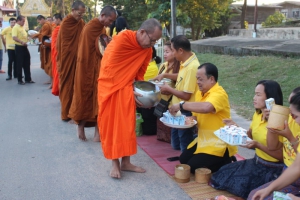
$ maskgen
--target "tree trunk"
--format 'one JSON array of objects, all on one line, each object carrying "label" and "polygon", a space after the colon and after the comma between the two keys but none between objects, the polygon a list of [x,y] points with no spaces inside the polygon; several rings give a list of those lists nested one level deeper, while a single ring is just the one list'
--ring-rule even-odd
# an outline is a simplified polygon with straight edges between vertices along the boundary
[{"label": "tree trunk", "polygon": [[245,21],[247,6],[247,0],[244,0],[244,4],[242,8],[241,20],[240,24],[241,22],[241,29],[245,29]]},{"label": "tree trunk", "polygon": [[191,32],[192,40],[195,40],[195,35],[194,24],[192,20],[191,25]]},{"label": "tree trunk", "polygon": [[97,17],[97,10],[96,9],[98,0],[93,1],[95,2],[94,7],[94,17]]},{"label": "tree trunk", "polygon": [[[196,38],[197,41],[199,38],[199,36],[201,32],[201,27],[199,27],[201,26],[197,27]],[[202,39],[201,37],[200,39]]]}]

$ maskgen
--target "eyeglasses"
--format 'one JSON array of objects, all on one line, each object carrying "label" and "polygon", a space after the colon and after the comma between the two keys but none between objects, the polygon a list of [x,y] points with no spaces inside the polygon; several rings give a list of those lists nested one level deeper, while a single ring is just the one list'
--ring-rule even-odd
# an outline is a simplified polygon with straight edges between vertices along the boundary
[{"label": "eyeglasses", "polygon": [[150,41],[150,43],[157,43],[158,40],[154,40],[150,38],[149,33],[148,35],[147,31],[145,31]]}]

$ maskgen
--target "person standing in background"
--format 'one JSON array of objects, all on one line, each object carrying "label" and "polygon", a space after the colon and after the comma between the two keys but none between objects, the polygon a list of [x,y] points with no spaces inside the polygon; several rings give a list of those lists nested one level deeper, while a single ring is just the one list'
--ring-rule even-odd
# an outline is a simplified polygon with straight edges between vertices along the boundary
[{"label": "person standing in background", "polygon": [[[6,53],[7,51],[8,59],[8,76],[6,79],[7,81],[12,79],[12,73],[15,79],[16,77],[17,79],[17,72],[15,60],[15,43],[12,37],[12,29],[15,25],[16,23],[16,19],[14,18],[10,18],[9,20],[10,26],[6,28],[1,32],[1,36],[5,51]],[[12,72],[13,70],[13,74]]]},{"label": "person standing in background", "polygon": [[[2,68],[3,54],[3,48],[2,41],[0,41],[0,73],[5,73],[4,69],[3,71]],[[0,20],[0,32],[2,32],[2,21],[4,20]],[[2,36],[0,39],[1,40],[2,40]]]},{"label": "person standing in background", "polygon": [[12,31],[12,35],[13,39],[15,42],[15,51],[17,68],[18,74],[18,84],[21,85],[25,85],[25,84],[22,79],[23,78],[22,73],[22,69],[24,70],[25,80],[26,83],[36,83],[31,79],[30,64],[30,54],[27,47],[28,37],[27,33],[24,28],[25,21],[25,17],[21,15],[20,14],[17,18],[17,24],[13,27]]}]

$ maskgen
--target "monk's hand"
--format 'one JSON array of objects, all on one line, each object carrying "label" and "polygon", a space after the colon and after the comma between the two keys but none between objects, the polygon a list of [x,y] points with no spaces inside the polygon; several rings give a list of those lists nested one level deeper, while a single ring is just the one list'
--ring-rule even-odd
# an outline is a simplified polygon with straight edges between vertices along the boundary
[{"label": "monk's hand", "polygon": [[164,78],[164,74],[160,74],[153,79],[155,81],[158,80],[156,81],[160,81]]},{"label": "monk's hand", "polygon": [[134,91],[135,100],[137,108],[138,107],[142,107],[144,105],[136,98],[138,97],[142,97],[143,95]]},{"label": "monk's hand", "polygon": [[175,104],[170,107],[169,106],[169,111],[174,117],[176,114],[180,109],[180,104]]}]

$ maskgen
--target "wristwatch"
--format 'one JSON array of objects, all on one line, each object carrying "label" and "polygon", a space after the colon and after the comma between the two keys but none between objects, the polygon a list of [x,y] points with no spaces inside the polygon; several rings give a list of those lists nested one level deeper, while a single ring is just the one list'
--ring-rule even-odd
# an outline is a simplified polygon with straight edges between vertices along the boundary
[{"label": "wristwatch", "polygon": [[181,101],[179,104],[180,108],[180,110],[184,110],[183,107],[183,103],[184,105],[185,101]]}]

